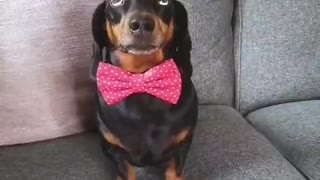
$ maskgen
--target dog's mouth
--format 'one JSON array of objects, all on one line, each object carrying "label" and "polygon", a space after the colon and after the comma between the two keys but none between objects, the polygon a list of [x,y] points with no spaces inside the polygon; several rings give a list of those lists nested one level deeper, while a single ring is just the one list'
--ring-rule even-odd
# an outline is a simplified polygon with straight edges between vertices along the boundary
[{"label": "dog's mouth", "polygon": [[149,55],[154,53],[160,49],[161,48],[160,46],[148,45],[140,46],[142,45],[129,45],[125,46],[120,46],[120,50],[125,53],[127,53],[135,55]]}]

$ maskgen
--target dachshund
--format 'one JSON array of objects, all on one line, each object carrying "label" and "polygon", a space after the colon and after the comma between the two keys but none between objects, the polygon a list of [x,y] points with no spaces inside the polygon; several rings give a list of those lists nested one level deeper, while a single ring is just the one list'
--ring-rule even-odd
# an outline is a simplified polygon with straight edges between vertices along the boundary
[{"label": "dachshund", "polygon": [[182,180],[184,164],[192,142],[194,129],[198,118],[198,97],[193,83],[191,79],[193,71],[190,55],[192,44],[188,28],[188,16],[187,11],[182,3],[176,0],[105,0],[95,8],[91,22],[93,39],[93,46],[92,61],[90,67],[90,79],[97,83],[97,73],[100,62],[109,64],[132,74],[138,74],[143,73],[165,62],[169,59],[173,60],[181,76],[181,93],[178,101],[175,105],[164,102],[147,93],[142,93],[131,95],[121,102],[114,105],[107,104],[99,90],[95,90],[95,117],[102,144],[102,148],[105,155],[112,160],[116,169],[117,180],[136,180],[134,167],[165,167],[165,176],[167,180]]}]

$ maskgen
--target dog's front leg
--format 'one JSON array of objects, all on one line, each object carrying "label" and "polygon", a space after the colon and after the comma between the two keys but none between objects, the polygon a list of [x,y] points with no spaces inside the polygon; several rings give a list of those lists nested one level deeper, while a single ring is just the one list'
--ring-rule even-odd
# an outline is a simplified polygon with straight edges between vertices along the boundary
[{"label": "dog's front leg", "polygon": [[135,171],[133,167],[126,161],[121,158],[115,156],[114,161],[116,169],[116,174],[117,180],[136,180]]},{"label": "dog's front leg", "polygon": [[178,148],[175,152],[174,155],[174,157],[168,162],[165,177],[166,175],[166,180],[182,180],[184,179],[182,175],[182,173],[186,158],[190,148],[190,146],[192,142],[192,136],[189,136]]},{"label": "dog's front leg", "polygon": [[166,175],[166,180],[183,180],[182,176],[178,174],[180,173],[177,172],[177,168],[176,161],[174,160],[172,160],[168,163],[166,172],[165,177]]},{"label": "dog's front leg", "polygon": [[[135,170],[134,170],[133,166],[132,166],[128,163],[124,161],[123,161],[120,163],[124,166],[122,166],[120,171],[120,168],[118,171],[117,180],[136,180]],[[121,174],[119,173],[122,172]]]},{"label": "dog's front leg", "polygon": [[117,180],[135,180],[135,172],[133,167],[125,160],[123,158],[121,155],[121,151],[118,147],[104,139],[102,141],[102,148],[105,155],[113,162],[114,166],[116,169],[116,174]]}]

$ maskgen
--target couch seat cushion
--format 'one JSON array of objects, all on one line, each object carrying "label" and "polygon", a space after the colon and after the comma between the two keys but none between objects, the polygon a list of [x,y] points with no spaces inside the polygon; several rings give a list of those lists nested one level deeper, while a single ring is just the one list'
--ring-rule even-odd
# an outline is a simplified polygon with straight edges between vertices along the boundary
[{"label": "couch seat cushion", "polygon": [[271,145],[269,141],[248,124],[244,118],[233,108],[222,106],[209,106],[201,108],[199,122],[195,132],[196,136],[187,161],[185,172],[191,180],[297,180],[304,179],[288,161]]},{"label": "couch seat cushion", "polygon": [[[196,129],[195,138],[189,154],[184,172],[186,176],[186,180],[244,180],[250,179],[269,180],[277,179],[282,180],[301,180],[305,179],[301,175],[265,138],[251,127],[238,112],[229,107],[217,106],[202,106],[200,109],[200,117],[198,125]],[[75,179],[80,180],[113,180],[112,172],[113,170],[102,154],[97,135],[93,133],[87,133],[79,135],[71,136],[54,140],[33,144],[0,148],[0,179],[3,180],[70,180]],[[151,174],[149,170],[139,168],[137,171],[138,176],[137,180],[164,180],[160,176]]]},{"label": "couch seat cushion", "polygon": [[6,147],[0,147],[0,180],[103,180],[109,180],[111,176],[109,163],[105,159],[99,146],[98,136],[93,133],[85,133],[83,134],[70,136],[66,138],[61,138],[32,144]]},{"label": "couch seat cushion", "polygon": [[248,115],[248,120],[261,132],[277,147],[280,152],[310,179],[315,180],[320,180],[320,100],[315,100],[313,101],[306,101],[282,104],[269,107],[258,110]]}]

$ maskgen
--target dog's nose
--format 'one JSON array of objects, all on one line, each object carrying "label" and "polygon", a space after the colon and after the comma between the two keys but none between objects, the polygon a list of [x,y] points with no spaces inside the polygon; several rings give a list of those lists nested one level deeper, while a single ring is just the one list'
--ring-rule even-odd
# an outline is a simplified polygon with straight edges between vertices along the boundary
[{"label": "dog's nose", "polygon": [[133,35],[138,36],[145,36],[150,35],[153,31],[155,27],[155,23],[154,19],[150,16],[146,15],[140,15],[136,14],[131,17],[129,23],[129,27]]}]

